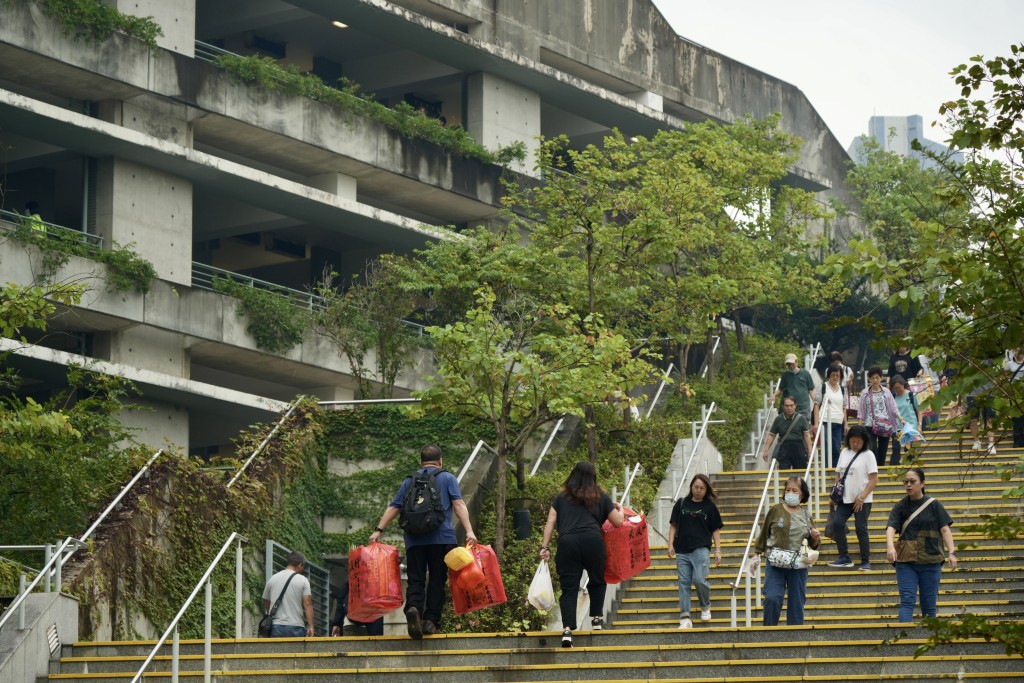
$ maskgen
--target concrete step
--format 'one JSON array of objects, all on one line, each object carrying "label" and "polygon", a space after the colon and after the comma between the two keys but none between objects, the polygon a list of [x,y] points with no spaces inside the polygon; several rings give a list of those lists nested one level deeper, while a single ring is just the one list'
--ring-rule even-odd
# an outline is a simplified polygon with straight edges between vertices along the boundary
[{"label": "concrete step", "polygon": [[[422,642],[399,637],[217,641],[214,665],[216,680],[248,680],[258,683],[293,681],[316,683],[341,680],[392,683],[396,675],[423,681],[524,681],[674,679],[691,681],[756,680],[813,680],[807,676],[829,675],[836,680],[906,680],[907,671],[930,676],[952,671],[987,680],[1005,680],[1020,674],[1019,660],[1008,658],[998,646],[978,640],[957,643],[942,654],[914,659],[914,651],[923,641],[923,633],[911,627],[906,640],[890,642],[908,626],[873,623],[858,631],[859,639],[849,640],[847,628],[820,624],[812,627],[724,628],[704,625],[684,632],[675,628],[577,632],[572,649],[559,648],[560,633],[545,633],[426,637]],[[61,658],[61,673],[50,675],[53,681],[129,681],[145,655],[138,651],[127,661],[109,653],[115,650],[140,650],[138,644],[85,644],[70,648],[75,654]],[[181,678],[196,681],[202,673],[201,643],[187,640],[182,646]],[[165,675],[171,664],[162,656],[151,670]]]}]

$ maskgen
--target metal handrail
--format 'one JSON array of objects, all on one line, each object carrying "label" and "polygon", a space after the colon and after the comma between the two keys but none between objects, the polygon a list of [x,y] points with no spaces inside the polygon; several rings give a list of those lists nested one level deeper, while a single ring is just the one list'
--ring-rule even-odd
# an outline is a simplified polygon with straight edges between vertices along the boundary
[{"label": "metal handrail", "polygon": [[668,381],[671,373],[674,368],[674,363],[670,362],[670,363],[664,374],[663,378],[659,384],[654,397],[650,403],[645,417],[650,418],[654,408],[658,401],[662,392]]},{"label": "metal handrail", "polygon": [[218,279],[229,280],[242,286],[269,291],[281,295],[300,308],[307,310],[313,310],[318,307],[322,308],[326,305],[324,299],[309,292],[305,292],[253,277],[222,269],[198,262],[192,262],[192,286],[201,289],[216,291],[213,282]]},{"label": "metal handrail", "polygon": [[469,470],[479,452],[484,447],[496,456],[497,452],[492,447],[482,440],[479,440],[470,455],[464,463],[457,476],[457,482],[461,484],[462,479]]},{"label": "metal handrail", "polygon": [[692,437],[690,453],[682,470],[680,480],[673,497],[673,500],[677,500],[680,496],[682,490],[687,480],[687,475],[699,449],[701,442],[706,441],[706,437],[708,426],[713,423],[722,423],[725,421],[710,421],[712,415],[717,409],[716,403],[712,402],[710,408],[702,406],[703,417],[699,431],[697,430],[696,423],[692,421],[691,426],[694,433]]},{"label": "metal handrail", "polygon": [[290,405],[284,416],[276,423],[274,427],[242,465],[228,483],[225,488],[231,488],[247,469],[255,458],[266,446],[284,423],[290,416],[304,397],[299,395]]},{"label": "metal handrail", "polygon": [[[31,220],[32,225],[38,225],[46,230],[37,230],[33,233],[51,240],[58,240],[79,241],[88,246],[102,249],[104,241],[102,236],[37,219],[28,217],[13,211],[0,209],[0,228],[12,232],[17,229],[17,226],[25,225],[27,221]],[[7,227],[7,223],[14,224],[14,228]]]},{"label": "metal handrail", "polygon": [[[778,410],[774,407],[774,401],[770,402],[766,401],[766,417],[760,431],[755,450],[755,458],[759,457],[763,448],[765,439],[772,423]],[[781,380],[777,380],[774,385],[770,384],[769,388],[771,392],[768,396],[773,396],[779,387]]]},{"label": "metal handrail", "polygon": [[124,497],[132,488],[139,479],[146,474],[151,466],[159,456],[164,453],[163,449],[159,449],[153,454],[146,463],[121,490],[96,519],[93,523],[78,540],[83,544],[87,542],[93,533],[105,519],[117,506]]},{"label": "metal handrail", "polygon": [[547,453],[555,437],[562,428],[565,418],[563,417],[558,420],[555,425],[539,455],[538,455],[529,474],[530,477],[534,477],[543,459]]},{"label": "metal handrail", "polygon": [[[729,585],[732,589],[731,606],[731,626],[735,627],[737,623],[737,615],[736,592],[745,573],[746,575],[746,626],[750,626],[752,618],[751,585],[750,552],[755,537],[760,531],[760,527],[768,497],[769,488],[774,480],[777,498],[778,492],[778,476],[777,459],[771,458],[762,493],[754,518],[735,581]],[[808,458],[808,463],[804,472],[804,478],[811,493],[810,505],[814,507],[816,515],[820,510],[820,491],[823,485],[823,481],[817,485],[810,477],[813,470],[821,479],[823,475],[818,456],[819,450],[818,445],[823,437],[822,421],[824,417],[824,411],[820,411],[818,425]],[[760,603],[761,581],[761,568],[759,563],[757,570],[756,584],[757,602]],[[805,360],[805,366],[813,356],[809,353]],[[817,461],[820,467],[813,467]],[[819,343],[813,348],[821,348]],[[762,447],[759,442],[758,453]]]},{"label": "metal handrail", "polygon": [[714,358],[721,343],[721,336],[717,335],[713,338],[715,339],[711,352],[708,355],[705,361],[704,366],[701,371],[700,378],[706,378],[710,364],[714,362]]},{"label": "metal handrail", "polygon": [[419,403],[423,399],[417,398],[402,398],[398,399],[368,399],[348,400],[318,401],[317,405],[322,407],[341,406],[349,406],[356,407],[362,405],[376,405],[380,404],[387,405],[404,404]]},{"label": "metal handrail", "polygon": [[22,607],[29,594],[38,586],[45,576],[49,576],[51,569],[55,571],[57,592],[60,592],[61,580],[61,569],[64,559],[64,554],[71,546],[75,546],[75,551],[85,545],[74,537],[67,537],[44,565],[34,579],[23,590],[19,590],[19,595],[8,607],[0,617],[0,630],[16,612],[20,615],[19,620],[24,621],[24,611]]},{"label": "metal handrail", "polygon": [[236,532],[232,532],[177,614],[151,651],[130,683],[136,683],[141,680],[145,671],[153,660],[160,648],[173,632],[172,651],[172,664],[171,679],[173,683],[178,682],[179,652],[180,643],[177,626],[186,611],[200,590],[205,585],[204,640],[204,682],[209,683],[211,679],[212,641],[212,574],[232,543],[237,542],[235,576],[236,639],[241,637],[242,591],[242,543],[249,540]]}]

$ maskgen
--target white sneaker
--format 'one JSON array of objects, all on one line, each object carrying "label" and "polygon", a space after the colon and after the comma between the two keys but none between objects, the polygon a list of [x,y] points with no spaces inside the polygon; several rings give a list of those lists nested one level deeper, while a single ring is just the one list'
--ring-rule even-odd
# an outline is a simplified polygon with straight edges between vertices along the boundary
[{"label": "white sneaker", "polygon": [[995,455],[997,454],[997,450],[995,444],[989,444],[987,451],[988,455]]},{"label": "white sneaker", "polygon": [[693,625],[691,619],[688,617],[684,617],[680,619],[679,626],[680,629],[692,629]]},{"label": "white sneaker", "polygon": [[975,440],[972,446],[972,450],[976,451],[980,451],[982,448],[980,440]]},{"label": "white sneaker", "polygon": [[710,606],[709,607],[701,609],[701,613],[700,620],[706,622],[711,620],[712,618]]}]

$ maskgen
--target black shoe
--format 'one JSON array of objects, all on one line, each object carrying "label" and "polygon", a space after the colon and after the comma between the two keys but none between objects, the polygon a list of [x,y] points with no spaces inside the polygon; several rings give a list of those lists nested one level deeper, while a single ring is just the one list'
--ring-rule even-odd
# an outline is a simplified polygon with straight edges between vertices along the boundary
[{"label": "black shoe", "polygon": [[605,625],[603,617],[599,616],[595,616],[591,618],[592,626],[592,630],[603,630]]},{"label": "black shoe", "polygon": [[563,648],[572,648],[572,632],[570,629],[566,629],[563,631],[561,644]]},{"label": "black shoe", "polygon": [[433,621],[429,620],[424,620],[422,626],[422,635],[436,635],[439,633],[439,629]]},{"label": "black shoe", "polygon": [[408,635],[412,638],[418,640],[422,639],[423,635],[422,625],[419,610],[415,607],[411,607],[406,611]]}]

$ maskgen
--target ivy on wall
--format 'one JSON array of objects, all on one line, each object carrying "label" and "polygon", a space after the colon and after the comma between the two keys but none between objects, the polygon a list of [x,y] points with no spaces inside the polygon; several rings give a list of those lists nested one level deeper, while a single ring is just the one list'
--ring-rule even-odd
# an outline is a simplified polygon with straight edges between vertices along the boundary
[{"label": "ivy on wall", "polygon": [[106,283],[108,291],[125,293],[133,290],[140,293],[148,292],[157,275],[154,266],[132,249],[132,244],[124,246],[114,245],[110,250],[82,241],[80,233],[63,229],[52,230],[44,234],[32,229],[26,222],[9,234],[15,241],[36,247],[42,256],[40,264],[42,278],[50,278],[74,256],[81,257],[107,265]]},{"label": "ivy on wall", "polygon": [[266,289],[247,285],[237,282],[231,278],[215,277],[212,282],[213,290],[240,300],[237,311],[238,317],[248,317],[247,331],[255,340],[258,348],[273,353],[285,353],[301,342],[309,324],[308,312],[295,306],[293,301],[280,293]]}]

